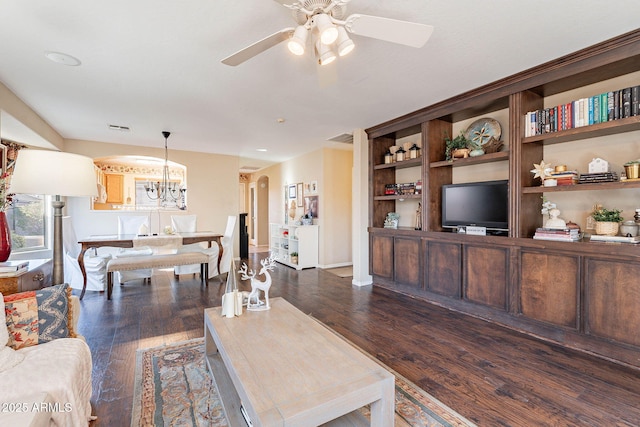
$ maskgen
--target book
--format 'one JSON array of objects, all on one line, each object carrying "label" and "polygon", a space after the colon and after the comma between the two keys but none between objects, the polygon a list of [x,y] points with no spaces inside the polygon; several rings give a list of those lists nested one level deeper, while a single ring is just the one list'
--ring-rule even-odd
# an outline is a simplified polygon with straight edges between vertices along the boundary
[{"label": "book", "polygon": [[614,92],[612,91],[607,93],[607,121],[615,120],[614,119]]},{"label": "book", "polygon": [[626,118],[631,117],[631,102],[632,94],[631,96],[632,87],[621,90],[621,107],[620,118]]},{"label": "book", "polygon": [[20,275],[28,271],[28,267],[24,267],[14,271],[4,272],[0,272],[0,278],[13,277],[19,276]]},{"label": "book", "polygon": [[21,261],[10,261],[0,262],[0,273],[13,272],[15,272],[23,268],[28,268],[28,264],[29,264],[28,260],[23,260]]},{"label": "book", "polygon": [[607,93],[603,93],[601,94],[600,95],[600,122],[603,123],[608,121],[607,100]]},{"label": "book", "polygon": [[591,235],[590,240],[593,241],[611,242],[618,243],[627,243],[636,244],[640,243],[640,236],[631,237],[619,236],[595,235]]},{"label": "book", "polygon": [[635,86],[631,88],[631,115],[634,116],[640,115],[640,86]]}]

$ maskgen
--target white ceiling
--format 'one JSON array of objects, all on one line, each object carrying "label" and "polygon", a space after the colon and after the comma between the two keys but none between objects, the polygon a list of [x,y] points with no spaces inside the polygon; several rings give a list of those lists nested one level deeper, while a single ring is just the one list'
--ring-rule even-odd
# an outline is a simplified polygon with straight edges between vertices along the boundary
[{"label": "white ceiling", "polygon": [[[273,0],[120,0],[98,1],[74,0],[0,0],[0,80],[65,138],[158,147],[163,147],[162,130],[172,131],[168,148],[241,156],[241,166],[262,166],[331,145],[327,139],[356,129],[370,127],[482,85],[634,29],[640,21],[640,0],[540,0],[533,2],[510,0],[352,0],[347,7],[347,14],[360,13],[434,25],[435,31],[425,46],[418,49],[354,35],[355,52],[320,70],[310,54],[298,58],[288,53],[285,42],[234,68],[220,63],[221,59],[283,28],[295,25],[290,11]],[[68,67],[46,60],[44,51],[64,52],[83,61],[80,67]],[[12,133],[12,120],[3,121],[2,136]],[[128,133],[108,129],[107,124],[130,126]]]}]

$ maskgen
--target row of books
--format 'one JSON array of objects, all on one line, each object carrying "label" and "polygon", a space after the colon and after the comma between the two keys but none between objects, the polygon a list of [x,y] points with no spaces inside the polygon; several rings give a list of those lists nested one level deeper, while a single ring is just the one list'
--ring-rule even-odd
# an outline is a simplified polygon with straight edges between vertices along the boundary
[{"label": "row of books", "polygon": [[561,172],[552,172],[549,177],[557,181],[557,186],[591,183],[612,182],[618,182],[618,175],[614,172],[592,173],[588,173],[580,174],[576,171],[565,171]]},{"label": "row of books", "polygon": [[525,118],[525,137],[560,131],[640,115],[640,85],[639,85],[580,99],[553,107],[527,112]]},{"label": "row of books", "polygon": [[577,241],[581,239],[580,230],[576,228],[556,229],[540,227],[536,231],[532,239],[542,240],[565,241]]},{"label": "row of books", "polygon": [[14,277],[19,275],[27,271],[29,263],[27,259],[27,261],[12,261],[0,262],[0,277]]},{"label": "row of books", "polygon": [[572,171],[552,172],[550,177],[556,180],[558,186],[569,185],[573,185],[578,183],[580,175],[576,170]]},{"label": "row of books", "polygon": [[616,172],[603,172],[601,173],[589,173],[581,174],[578,181],[579,184],[591,183],[610,182],[618,182],[618,176]]},{"label": "row of books", "polygon": [[385,195],[406,195],[421,194],[422,190],[422,182],[420,181],[411,183],[407,183],[389,184],[385,185]]}]

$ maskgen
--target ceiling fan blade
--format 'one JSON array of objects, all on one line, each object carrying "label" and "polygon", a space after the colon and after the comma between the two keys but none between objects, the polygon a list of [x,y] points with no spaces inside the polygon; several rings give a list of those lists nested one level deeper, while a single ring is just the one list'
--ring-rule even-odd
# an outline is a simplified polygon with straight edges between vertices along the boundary
[{"label": "ceiling fan blade", "polygon": [[345,21],[345,28],[350,32],[357,35],[374,38],[418,48],[422,47],[427,41],[434,30],[434,26],[374,16],[357,14],[352,14]]},{"label": "ceiling fan blade", "polygon": [[282,42],[289,39],[293,34],[295,28],[285,28],[233,54],[223,59],[221,62],[227,65],[236,66],[252,58],[257,55]]}]

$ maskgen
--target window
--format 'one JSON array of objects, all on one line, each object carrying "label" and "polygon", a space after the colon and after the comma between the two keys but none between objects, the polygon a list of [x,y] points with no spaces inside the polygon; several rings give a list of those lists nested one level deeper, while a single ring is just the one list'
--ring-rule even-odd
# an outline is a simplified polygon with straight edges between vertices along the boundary
[{"label": "window", "polygon": [[21,194],[15,194],[12,199],[12,205],[7,209],[6,214],[11,234],[12,244],[12,252],[21,252],[45,248],[46,236],[46,225],[45,210],[47,203],[44,195]]}]

